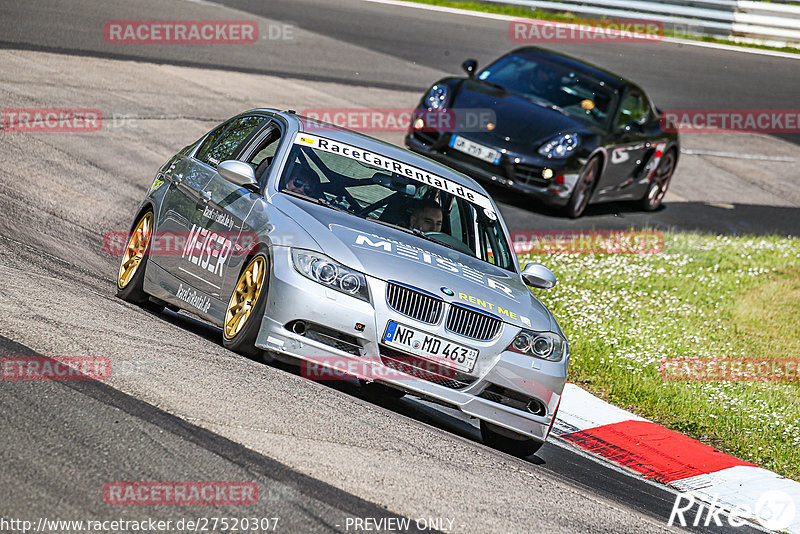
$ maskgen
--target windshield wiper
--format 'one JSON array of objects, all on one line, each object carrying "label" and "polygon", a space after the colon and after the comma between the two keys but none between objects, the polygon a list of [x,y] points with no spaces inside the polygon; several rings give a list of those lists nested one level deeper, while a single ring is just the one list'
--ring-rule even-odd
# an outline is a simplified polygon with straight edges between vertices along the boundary
[{"label": "windshield wiper", "polygon": [[539,99],[531,95],[523,94],[524,97],[534,103],[541,106],[552,109],[561,113],[561,114],[569,116],[569,114],[562,108],[557,105],[544,100]]},{"label": "windshield wiper", "polygon": [[325,206],[332,209],[346,213],[352,214],[354,213],[338,205],[333,203],[325,198],[316,198],[310,197],[312,201],[316,202],[317,204]]},{"label": "windshield wiper", "polygon": [[396,224],[385,221],[382,221],[378,219],[373,219],[365,217],[360,217],[366,220],[369,220],[376,223],[408,233],[415,234],[412,230]]},{"label": "windshield wiper", "polygon": [[380,224],[386,226],[408,233],[446,247],[463,254],[464,252],[448,244],[438,240],[428,235],[422,231],[416,228],[406,228],[402,226],[376,219],[367,219]]},{"label": "windshield wiper", "polygon": [[434,237],[430,236],[418,229],[412,228],[411,230],[413,234],[424,239],[431,241],[451,249],[463,254],[463,252],[451,245],[438,240]]},{"label": "windshield wiper", "polygon": [[484,80],[479,80],[481,81],[496,88],[511,92],[514,92],[502,85],[494,82],[487,79],[482,79]]},{"label": "windshield wiper", "polygon": [[285,193],[300,199],[306,200],[335,210],[353,215],[355,215],[354,213],[331,202],[325,198],[317,198],[308,196],[303,194],[285,190],[280,190]]}]

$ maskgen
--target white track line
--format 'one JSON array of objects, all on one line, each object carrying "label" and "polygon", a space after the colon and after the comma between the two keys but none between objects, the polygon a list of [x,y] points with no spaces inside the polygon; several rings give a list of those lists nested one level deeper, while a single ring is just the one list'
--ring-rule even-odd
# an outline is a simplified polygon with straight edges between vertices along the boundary
[{"label": "white track line", "polygon": [[566,383],[559,407],[557,420],[553,427],[571,432],[577,430],[579,431],[631,420],[642,421],[646,420],[625,410],[616,407],[596,397],[585,390],[571,383]]},{"label": "white track line", "polygon": [[778,156],[772,156],[757,154],[743,154],[727,152],[700,150],[684,149],[682,148],[680,153],[688,155],[711,156],[762,161],[785,162],[796,162],[798,158]]}]

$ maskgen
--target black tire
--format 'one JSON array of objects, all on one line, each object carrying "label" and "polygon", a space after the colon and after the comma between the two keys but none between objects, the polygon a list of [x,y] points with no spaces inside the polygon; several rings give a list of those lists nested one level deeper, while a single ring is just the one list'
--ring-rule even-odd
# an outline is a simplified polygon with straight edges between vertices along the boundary
[{"label": "black tire", "polygon": [[363,390],[369,395],[378,399],[398,399],[402,398],[406,395],[405,391],[377,382],[367,382],[363,380],[359,380],[360,384]]},{"label": "black tire", "polygon": [[[255,343],[261,324],[267,300],[269,280],[269,260],[265,255],[260,254],[248,258],[237,281],[234,291],[229,301],[223,326],[223,345],[228,349],[241,354],[253,357],[262,357],[262,350],[256,347]],[[237,324],[238,328],[228,329],[229,317],[236,315],[231,313],[231,308],[234,304],[234,298],[247,272],[255,262],[263,261],[263,277],[260,283],[260,287],[254,302],[250,302],[248,312],[241,325]]]},{"label": "black tire", "polygon": [[543,443],[526,437],[481,420],[480,425],[481,434],[484,444],[496,449],[521,458],[527,457],[534,454],[542,447]]},{"label": "black tire", "polygon": [[[152,210],[146,210],[137,220],[129,236],[121,261],[117,279],[117,289],[116,296],[128,302],[140,305],[150,305],[149,296],[143,289],[145,270],[150,251],[150,240],[152,232],[154,218]],[[144,238],[143,225],[145,220],[149,221],[147,225],[147,242],[140,256],[132,253],[134,248],[139,248],[140,243],[134,241]],[[129,268],[125,267],[128,262]]]},{"label": "black tire", "polygon": [[645,211],[654,211],[661,206],[675,169],[676,155],[674,150],[670,149],[663,157],[654,173],[647,190],[640,202],[641,209]]},{"label": "black tire", "polygon": [[599,177],[600,169],[600,158],[596,156],[589,160],[582,170],[576,183],[572,194],[567,204],[564,209],[565,214],[571,218],[579,218],[584,212],[589,203],[590,198]]}]

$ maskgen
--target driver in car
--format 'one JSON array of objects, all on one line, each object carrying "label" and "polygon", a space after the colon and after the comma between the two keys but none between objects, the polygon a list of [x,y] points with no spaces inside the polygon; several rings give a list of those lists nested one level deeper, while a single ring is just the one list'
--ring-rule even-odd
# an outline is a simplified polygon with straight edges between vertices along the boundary
[{"label": "driver in car", "polygon": [[284,189],[290,192],[316,198],[321,198],[320,183],[319,176],[312,170],[304,168],[300,168],[297,172],[293,174],[285,184]]},{"label": "driver in car", "polygon": [[563,91],[561,82],[562,74],[546,64],[538,64],[529,75],[529,90],[531,94],[547,102],[563,108],[577,103],[581,98]]},{"label": "driver in car", "polygon": [[440,205],[435,200],[427,199],[419,202],[411,214],[410,219],[410,228],[417,229],[423,232],[441,232],[443,220],[443,211]]}]

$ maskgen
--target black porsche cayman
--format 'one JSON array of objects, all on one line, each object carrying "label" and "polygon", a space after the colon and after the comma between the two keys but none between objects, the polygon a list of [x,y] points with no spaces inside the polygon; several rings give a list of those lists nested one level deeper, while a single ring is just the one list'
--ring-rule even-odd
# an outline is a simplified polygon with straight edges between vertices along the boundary
[{"label": "black porsche cayman", "polygon": [[[561,206],[569,217],[580,217],[588,204],[609,201],[629,200],[638,202],[644,210],[652,211],[660,206],[678,160],[679,146],[677,133],[668,131],[651,99],[640,87],[616,75],[568,56],[536,47],[525,47],[508,53],[478,72],[476,60],[464,61],[467,78],[450,77],[437,81],[423,96],[406,140],[408,148],[444,163],[481,181],[498,184],[535,197],[550,205]],[[442,121],[425,121],[434,112],[453,112],[462,118],[472,110],[490,118],[473,128],[462,119],[455,128],[442,127]]]}]

